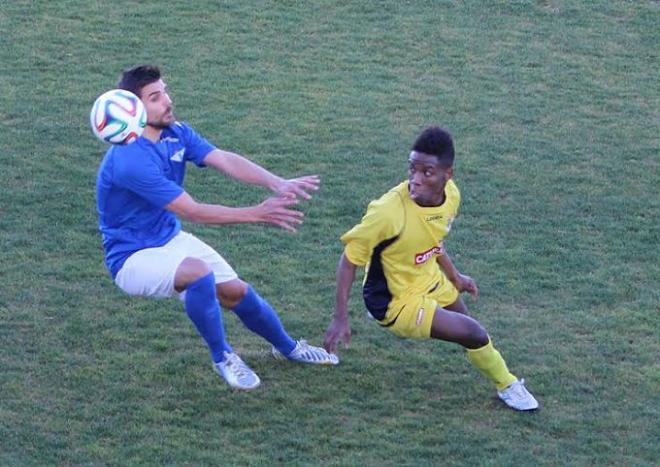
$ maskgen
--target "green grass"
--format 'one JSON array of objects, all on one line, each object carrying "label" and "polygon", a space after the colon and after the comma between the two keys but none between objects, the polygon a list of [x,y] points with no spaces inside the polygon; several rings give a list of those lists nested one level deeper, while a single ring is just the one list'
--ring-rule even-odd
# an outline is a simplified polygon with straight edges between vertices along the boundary
[{"label": "green grass", "polygon": [[[154,2],[12,1],[0,1],[0,280],[0,465],[252,464],[407,465],[654,465],[659,458],[660,302],[659,92],[660,6],[653,1],[377,2]],[[94,176],[105,147],[92,137],[86,116],[96,95],[115,85],[120,69],[145,61],[163,67],[180,117],[221,147],[243,153],[281,175],[321,174],[323,187],[304,207],[307,222],[296,236],[262,226],[224,227],[185,226],[213,245],[276,306],[292,334],[319,343],[332,314],[335,266],[341,250],[338,237],[359,220],[367,203],[405,177],[407,151],[418,132],[429,123],[441,123],[453,131],[457,148],[456,177],[465,201],[447,246],[461,269],[478,280],[482,298],[471,306],[474,315],[485,325],[515,373],[525,377],[544,407],[535,414],[518,414],[504,408],[457,347],[445,343],[401,341],[366,321],[357,286],[352,295],[353,344],[337,368],[308,368],[272,361],[267,346],[228,315],[225,322],[232,343],[262,377],[263,387],[251,394],[232,393],[211,370],[206,350],[177,302],[128,298],[115,288],[104,268],[94,205]],[[240,205],[258,202],[266,193],[191,167],[187,184],[191,194],[204,201]]]}]

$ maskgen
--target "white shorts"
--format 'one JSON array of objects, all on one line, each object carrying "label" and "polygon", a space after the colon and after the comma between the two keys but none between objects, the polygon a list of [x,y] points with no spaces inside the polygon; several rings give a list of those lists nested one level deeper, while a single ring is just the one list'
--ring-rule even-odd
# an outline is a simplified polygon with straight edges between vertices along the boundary
[{"label": "white shorts", "polygon": [[177,296],[182,297],[174,288],[174,283],[176,270],[184,259],[189,257],[203,260],[214,273],[216,283],[222,283],[238,278],[237,274],[221,255],[208,245],[191,234],[181,231],[166,244],[160,247],[144,249],[132,254],[126,261],[116,276],[115,284],[129,295],[137,295],[150,297],[163,298]]}]

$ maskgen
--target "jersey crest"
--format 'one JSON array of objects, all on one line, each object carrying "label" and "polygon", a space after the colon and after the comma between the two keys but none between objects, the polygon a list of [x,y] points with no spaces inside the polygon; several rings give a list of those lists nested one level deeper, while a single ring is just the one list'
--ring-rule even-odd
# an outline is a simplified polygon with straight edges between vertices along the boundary
[{"label": "jersey crest", "polygon": [[437,255],[443,254],[443,248],[442,244],[440,244],[420,253],[416,253],[414,257],[414,265],[420,265],[426,262],[430,259]]}]

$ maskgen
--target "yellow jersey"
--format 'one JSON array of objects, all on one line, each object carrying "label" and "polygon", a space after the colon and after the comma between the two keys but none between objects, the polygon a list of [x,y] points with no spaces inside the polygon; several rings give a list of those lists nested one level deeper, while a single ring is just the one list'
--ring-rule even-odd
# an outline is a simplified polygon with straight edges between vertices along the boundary
[{"label": "yellow jersey", "polygon": [[452,223],[458,213],[460,202],[460,192],[451,178],[445,186],[445,200],[442,205],[434,207],[420,207],[409,197],[407,181],[402,183],[369,204],[366,213],[359,224],[340,237],[345,247],[345,254],[350,262],[359,266],[365,266],[366,270],[363,286],[363,295],[366,307],[376,319],[382,320],[392,299],[417,294],[425,294],[433,290],[444,277],[436,261],[437,256],[443,254],[443,241],[450,231]]}]

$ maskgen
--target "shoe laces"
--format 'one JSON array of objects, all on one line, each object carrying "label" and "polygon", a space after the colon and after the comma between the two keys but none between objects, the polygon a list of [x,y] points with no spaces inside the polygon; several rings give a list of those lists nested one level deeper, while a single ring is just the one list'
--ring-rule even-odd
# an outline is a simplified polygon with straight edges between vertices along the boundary
[{"label": "shoe laces", "polygon": [[297,353],[300,355],[306,353],[314,357],[326,356],[326,353],[324,349],[318,347],[310,346],[306,340],[299,340],[299,348]]},{"label": "shoe laces", "polygon": [[238,378],[249,376],[252,372],[249,368],[236,353],[231,353],[225,352],[225,359],[226,365]]},{"label": "shoe laces", "polygon": [[527,392],[524,385],[524,379],[520,379],[520,380],[513,383],[510,388],[510,391],[513,396],[519,399],[526,398],[527,396]]}]

